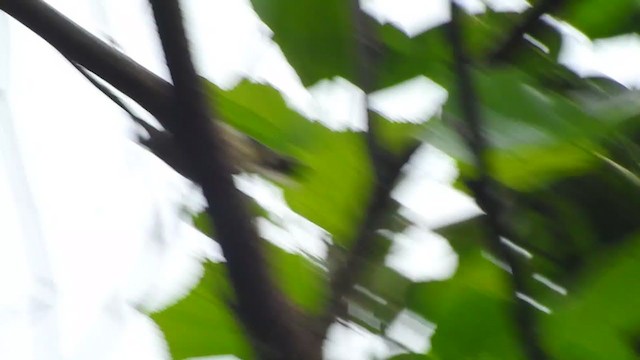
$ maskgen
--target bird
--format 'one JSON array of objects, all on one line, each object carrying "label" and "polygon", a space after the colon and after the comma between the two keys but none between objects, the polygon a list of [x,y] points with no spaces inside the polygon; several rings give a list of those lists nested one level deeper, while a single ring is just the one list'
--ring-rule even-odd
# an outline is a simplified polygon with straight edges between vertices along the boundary
[{"label": "bird", "polygon": [[[213,122],[216,135],[225,149],[232,174],[249,173],[257,174],[275,182],[283,184],[289,183],[300,167],[300,163],[292,157],[279,153],[255,139],[237,130],[230,125],[218,120]],[[183,176],[193,181],[196,177],[188,158],[177,145],[171,133],[157,129],[141,119],[137,123],[144,129],[148,136],[138,136],[138,142],[149,150]]]}]

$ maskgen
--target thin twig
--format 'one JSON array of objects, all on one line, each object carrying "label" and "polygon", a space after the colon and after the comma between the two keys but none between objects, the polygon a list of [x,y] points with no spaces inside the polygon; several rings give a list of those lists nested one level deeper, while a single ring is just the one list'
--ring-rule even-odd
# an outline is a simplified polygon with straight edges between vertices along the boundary
[{"label": "thin twig", "polygon": [[490,176],[490,169],[487,154],[488,143],[482,131],[483,126],[477,97],[473,84],[471,72],[468,65],[468,60],[463,47],[462,31],[460,27],[460,10],[455,1],[451,0],[451,21],[449,27],[449,34],[454,56],[454,66],[462,111],[468,131],[466,138],[470,149],[474,155],[475,165],[478,172],[476,180],[472,182],[471,189],[479,205],[486,214],[485,218],[488,238],[493,249],[510,268],[512,273],[511,280],[515,303],[513,311],[523,349],[528,359],[535,360],[541,360],[549,358],[540,345],[537,333],[537,326],[534,313],[528,304],[515,298],[516,293],[526,294],[526,274],[520,261],[510,249],[501,241],[501,237],[511,233],[509,224],[499,194],[499,188]]},{"label": "thin twig", "polygon": [[174,115],[181,121],[172,122],[168,130],[174,135],[176,142],[190,158],[198,181],[209,204],[207,212],[215,226],[217,236],[227,262],[227,269],[236,297],[238,313],[244,325],[257,345],[257,350],[263,358],[288,360],[301,359],[319,360],[321,356],[319,343],[315,343],[308,328],[303,323],[302,317],[285,299],[270,276],[260,240],[245,201],[234,185],[227,149],[223,146],[223,140],[214,123],[213,110],[207,102],[200,79],[196,73],[191,57],[180,10],[177,0],[150,0],[159,35],[175,89]]},{"label": "thin twig", "polygon": [[376,182],[365,214],[352,245],[348,252],[344,262],[331,274],[329,301],[321,320],[322,333],[324,334],[335,318],[346,316],[346,308],[344,299],[351,291],[364,270],[376,243],[375,242],[376,232],[382,225],[392,204],[391,193],[400,176],[402,167],[406,164],[417,149],[419,145],[414,145],[392,164],[387,167],[387,176],[383,177],[384,181]]},{"label": "thin twig", "polygon": [[143,146],[177,172],[186,178],[195,182],[195,177],[193,167],[185,154],[175,143],[173,136],[169,133],[158,129],[136,115],[130,107],[107,86],[99,81],[92,73],[71,59],[67,59],[89,82],[123,110],[125,111],[134,122],[144,129],[147,134],[146,137],[138,136],[138,142]]},{"label": "thin twig", "polygon": [[565,2],[564,0],[539,0],[534,6],[530,8],[522,15],[522,19],[508,34],[504,39],[487,57],[489,63],[495,63],[509,61],[523,43],[523,36],[528,33],[534,32],[541,18],[544,14],[551,13],[558,10]]},{"label": "thin twig", "polygon": [[379,144],[375,121],[374,122],[375,114],[369,107],[368,95],[375,90],[375,86],[377,79],[378,67],[383,54],[382,47],[376,36],[373,26],[373,20],[361,9],[359,0],[349,0],[349,8],[352,19],[354,35],[356,41],[355,48],[356,84],[362,89],[365,95],[365,105],[367,120],[367,130],[365,134],[371,162],[376,179],[379,179],[384,171],[385,163],[390,161],[390,156],[386,150]]},{"label": "thin twig", "polygon": [[92,74],[86,69],[71,59],[67,58],[67,59],[76,70],[96,88],[130,116],[130,118],[147,132],[150,137],[157,133],[161,132],[161,131],[152,126],[136,115],[130,107],[110,89],[106,85],[102,83]]}]

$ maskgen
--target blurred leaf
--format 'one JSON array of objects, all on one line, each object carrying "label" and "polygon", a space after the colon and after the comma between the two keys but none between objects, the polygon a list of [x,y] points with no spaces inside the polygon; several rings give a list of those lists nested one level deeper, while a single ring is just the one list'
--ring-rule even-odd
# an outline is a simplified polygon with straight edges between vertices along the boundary
[{"label": "blurred leaf", "polygon": [[247,339],[228,306],[230,300],[229,291],[224,268],[224,264],[206,262],[204,266],[205,270],[202,278],[197,286],[184,298],[173,305],[157,313],[151,314],[151,318],[156,322],[161,329],[168,344],[170,353],[173,359],[184,359],[192,357],[231,354],[243,359],[249,359],[253,358],[252,350]]},{"label": "blurred leaf", "polygon": [[[307,310],[314,312],[319,311],[324,302],[325,280],[325,274],[319,267],[315,265],[307,258],[301,255],[289,253],[278,247],[264,240],[266,256],[268,263],[276,281],[286,295],[296,304]],[[194,226],[203,233],[208,236],[212,236],[212,226],[206,213],[200,213],[194,217]]]},{"label": "blurred leaf", "polygon": [[367,273],[359,283],[356,289],[350,297],[351,302],[369,313],[368,315],[374,317],[379,326],[374,326],[365,319],[358,318],[357,314],[351,316],[351,320],[366,328],[373,333],[380,333],[395,319],[399,312],[405,308],[406,294],[412,283],[411,281],[396,271],[381,264],[368,267]]},{"label": "blurred leaf", "polygon": [[[385,25],[380,27],[379,34],[382,43],[386,46],[384,59],[378,75],[380,88],[391,86],[419,75],[424,75],[449,90],[453,82],[452,63],[452,54],[447,31],[449,24],[445,23],[414,37],[409,37],[393,26]],[[463,14],[461,18],[462,29],[467,50],[472,58],[484,62],[486,56],[502,41],[505,35],[520,19],[520,14],[511,12],[500,12],[488,11],[477,15]],[[541,22],[537,34],[537,40],[549,49],[550,53],[546,54],[524,39],[515,60],[518,65],[528,70],[537,71],[540,64],[545,63],[545,69],[555,69],[555,62],[548,59],[555,59],[560,47],[560,35],[557,30]],[[539,70],[543,75],[549,71]]]},{"label": "blurred leaf", "polygon": [[596,0],[584,0],[576,2],[571,2],[559,14],[561,18],[577,28],[591,38],[599,38],[610,37],[638,30],[637,22],[640,14],[640,3],[636,0],[609,0],[604,2]]},{"label": "blurred leaf", "polygon": [[345,245],[351,239],[362,216],[371,186],[372,176],[363,134],[349,131],[341,132],[332,131],[318,123],[309,121],[287,106],[279,92],[269,86],[243,82],[232,90],[224,91],[210,84],[210,93],[219,113],[223,120],[268,146],[296,158],[304,166],[295,184],[284,189],[286,200],[292,209],[332,234],[334,242]]},{"label": "blurred leaf", "polygon": [[[311,312],[317,312],[324,303],[325,289],[325,273],[318,266],[314,264],[307,258],[299,254],[292,254],[266,241],[263,242],[268,263],[278,285],[282,290],[294,303]],[[204,234],[211,237],[213,236],[211,223],[206,213],[201,213],[193,216],[194,226]]]},{"label": "blurred leaf", "polygon": [[640,327],[640,308],[637,301],[640,295],[640,236],[636,235],[619,248],[597,253],[589,260],[585,270],[569,292],[568,297],[556,299],[553,316],[546,317],[542,323],[544,340],[556,358],[571,360],[610,359],[638,359],[638,353],[634,350],[637,332]]},{"label": "blurred leaf", "polygon": [[398,122],[387,120],[378,115],[375,118],[375,124],[377,133],[381,143],[388,149],[395,154],[399,155],[406,151],[408,147],[414,144],[421,136],[425,129],[425,123]]},{"label": "blurred leaf", "polygon": [[[536,188],[562,177],[584,173],[600,162],[593,152],[605,152],[599,144],[620,122],[596,116],[588,112],[575,101],[554,91],[550,91],[538,86],[536,80],[516,68],[505,68],[498,70],[474,71],[474,79],[478,93],[481,97],[481,109],[484,122],[483,130],[490,146],[488,155],[493,168],[493,175],[507,186],[523,190]],[[467,166],[461,168],[463,175],[473,161],[469,153],[461,150],[465,145],[457,135],[451,134],[452,130],[444,130],[442,125],[431,125],[432,129],[446,136],[446,140],[434,144]],[[452,125],[457,123],[463,126],[455,88],[449,102],[445,106],[445,112]],[[427,135],[428,141],[440,135]]]},{"label": "blurred leaf", "polygon": [[459,256],[459,265],[455,275],[449,280],[415,284],[411,289],[408,296],[409,308],[426,319],[436,323],[436,332],[431,339],[432,349],[430,353],[440,359],[523,359],[510,311],[512,303],[506,280],[507,273],[486,259],[482,254],[482,246],[477,240],[482,238],[482,228],[472,222],[463,227],[457,226],[442,232],[454,248]]},{"label": "blurred leaf", "polygon": [[215,236],[213,224],[210,219],[206,212],[201,212],[192,216],[192,220],[194,227],[204,234],[212,238],[216,237]]},{"label": "blurred leaf", "polygon": [[307,258],[299,254],[295,254],[289,253],[278,247],[267,242],[266,251],[266,256],[277,283],[285,294],[297,305],[303,309],[316,314],[320,311],[325,303],[326,279],[326,275],[322,269],[315,265]]},{"label": "blurred leaf", "polygon": [[336,76],[340,76],[353,82],[356,66],[354,60],[355,53],[354,48],[355,38],[352,31],[351,16],[349,12],[349,2],[341,0],[310,0],[304,1],[282,0],[252,0],[255,11],[274,33],[274,40],[279,45],[287,59],[297,72],[305,86],[311,85],[324,78],[332,78]]}]

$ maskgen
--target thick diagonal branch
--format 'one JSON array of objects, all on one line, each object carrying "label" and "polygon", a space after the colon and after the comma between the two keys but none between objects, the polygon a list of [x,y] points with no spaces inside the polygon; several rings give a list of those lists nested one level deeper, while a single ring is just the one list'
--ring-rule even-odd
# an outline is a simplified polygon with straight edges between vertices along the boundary
[{"label": "thick diagonal branch", "polygon": [[72,60],[98,76],[132,99],[157,118],[166,127],[166,123],[173,120],[167,116],[170,112],[169,106],[172,89],[170,84],[71,21],[43,1],[39,0],[2,0],[0,4],[0,9],[33,31],[49,43],[66,57]]},{"label": "thick diagonal branch", "polygon": [[281,359],[320,359],[319,346],[312,346],[305,327],[300,316],[284,298],[269,275],[267,264],[263,256],[260,240],[245,202],[239,191],[235,188],[232,177],[232,169],[227,152],[213,122],[212,110],[206,100],[203,87],[192,62],[179,6],[176,0],[150,0],[165,56],[174,84],[174,115],[179,121],[171,122],[169,129],[178,144],[192,161],[194,171],[209,205],[207,212],[215,225],[218,239],[227,262],[227,268],[236,296],[238,312],[246,328],[259,346],[258,350],[264,358]]},{"label": "thick diagonal branch", "polygon": [[[171,102],[172,85],[74,23],[43,1],[37,0],[0,0],[0,10],[4,11],[40,36],[76,66],[86,70],[83,75],[90,76],[86,71],[93,73],[133,100],[154,116],[167,129],[173,120],[169,106]],[[154,154],[185,177],[192,178],[189,165],[185,163],[185,157],[175,146],[171,134],[160,130],[155,131],[150,127],[144,127],[153,132],[148,139],[142,141]]]},{"label": "thick diagonal branch", "polygon": [[[499,194],[499,189],[490,176],[490,171],[486,150],[488,145],[483,133],[483,126],[479,104],[473,84],[471,72],[468,65],[468,59],[464,51],[459,18],[461,9],[455,4],[455,0],[451,0],[451,22],[449,28],[450,41],[453,49],[454,63],[459,100],[467,131],[464,137],[470,149],[474,155],[476,169],[478,173],[471,189],[480,207],[484,210],[488,239],[493,249],[510,268],[512,273],[511,279],[514,296],[518,293],[526,293],[526,274],[522,265],[513,252],[502,242],[501,237],[511,233],[509,224]],[[540,345],[537,333],[537,324],[531,307],[524,302],[515,299],[514,316],[524,352],[530,360],[542,360],[548,358]]]}]

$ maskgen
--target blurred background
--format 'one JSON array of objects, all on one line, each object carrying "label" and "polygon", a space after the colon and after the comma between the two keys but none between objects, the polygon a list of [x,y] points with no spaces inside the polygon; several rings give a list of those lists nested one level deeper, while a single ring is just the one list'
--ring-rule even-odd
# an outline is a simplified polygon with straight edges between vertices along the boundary
[{"label": "blurred background", "polygon": [[[0,359],[161,359],[197,357],[170,347],[175,335],[170,326],[180,315],[161,312],[181,302],[204,277],[203,258],[217,264],[224,259],[217,245],[202,233],[201,213],[205,202],[197,188],[135,142],[140,130],[121,109],[109,101],[48,44],[4,13],[0,17],[0,295]],[[325,344],[326,359],[385,359],[405,353],[428,354],[434,340],[439,359],[517,359],[523,357],[508,334],[516,331],[500,312],[508,295],[503,261],[473,241],[481,211],[458,176],[470,170],[465,145],[439,122],[452,95],[439,77],[422,74],[381,77],[385,85],[368,95],[343,76],[324,76],[323,72],[297,74],[276,42],[280,38],[261,20],[248,0],[184,0],[182,4],[198,70],[218,95],[223,117],[236,106],[245,106],[256,113],[255,96],[276,101],[272,115],[318,125],[346,136],[367,129],[367,106],[393,127],[389,132],[391,147],[419,132],[424,143],[404,168],[403,177],[393,192],[400,224],[381,233],[389,252],[368,272],[373,280],[358,285],[349,306],[350,318],[332,325]],[[508,69],[475,72],[478,89],[484,96],[488,141],[498,149],[493,159],[498,179],[514,193],[513,223],[529,240],[520,242],[503,239],[532,268],[529,279],[537,290],[517,296],[541,319],[544,345],[559,359],[631,359],[639,357],[640,324],[633,300],[640,286],[637,240],[625,240],[635,232],[638,183],[632,121],[639,111],[633,92],[640,83],[640,42],[635,29],[590,38],[569,24],[549,17],[548,22],[560,38],[557,50],[531,39],[551,63],[523,61]],[[309,262],[322,273],[338,237],[348,237],[351,228],[343,224],[366,195],[346,173],[365,174],[363,158],[346,139],[329,146],[319,141],[325,152],[348,155],[343,163],[326,165],[331,173],[316,167],[318,182],[287,190],[255,174],[236,175],[236,185],[269,214],[256,220],[261,236],[281,250]],[[47,2],[96,36],[113,43],[124,53],[165,79],[169,79],[147,0],[52,0]],[[362,9],[386,27],[385,34],[397,53],[411,52],[411,39],[436,44],[428,35],[450,20],[447,0],[361,0]],[[493,34],[501,32],[488,15],[521,13],[531,6],[526,1],[506,0],[460,0],[470,19],[469,28],[477,25]],[[279,147],[318,167],[320,154],[293,142],[314,141],[292,135]],[[571,83],[561,90],[539,89],[541,73]],[[607,117],[617,128],[564,123],[584,115],[587,123]],[[312,205],[305,202],[313,191],[326,202],[324,212],[310,216]],[[302,304],[313,303],[319,294],[305,288],[291,291]],[[503,120],[521,117],[520,112],[531,114],[543,124]],[[156,121],[133,103],[129,105],[151,124]],[[209,325],[227,326],[224,317],[211,318]],[[202,359],[233,359],[235,355],[213,355]],[[313,283],[305,274],[292,280]],[[592,81],[582,88],[574,78]],[[325,184],[338,184],[328,196]],[[423,56],[439,56],[439,47]],[[230,344],[228,353],[240,356]],[[300,125],[300,132],[315,128]],[[463,281],[447,282],[454,275]],[[477,357],[467,357],[466,347]]]}]

